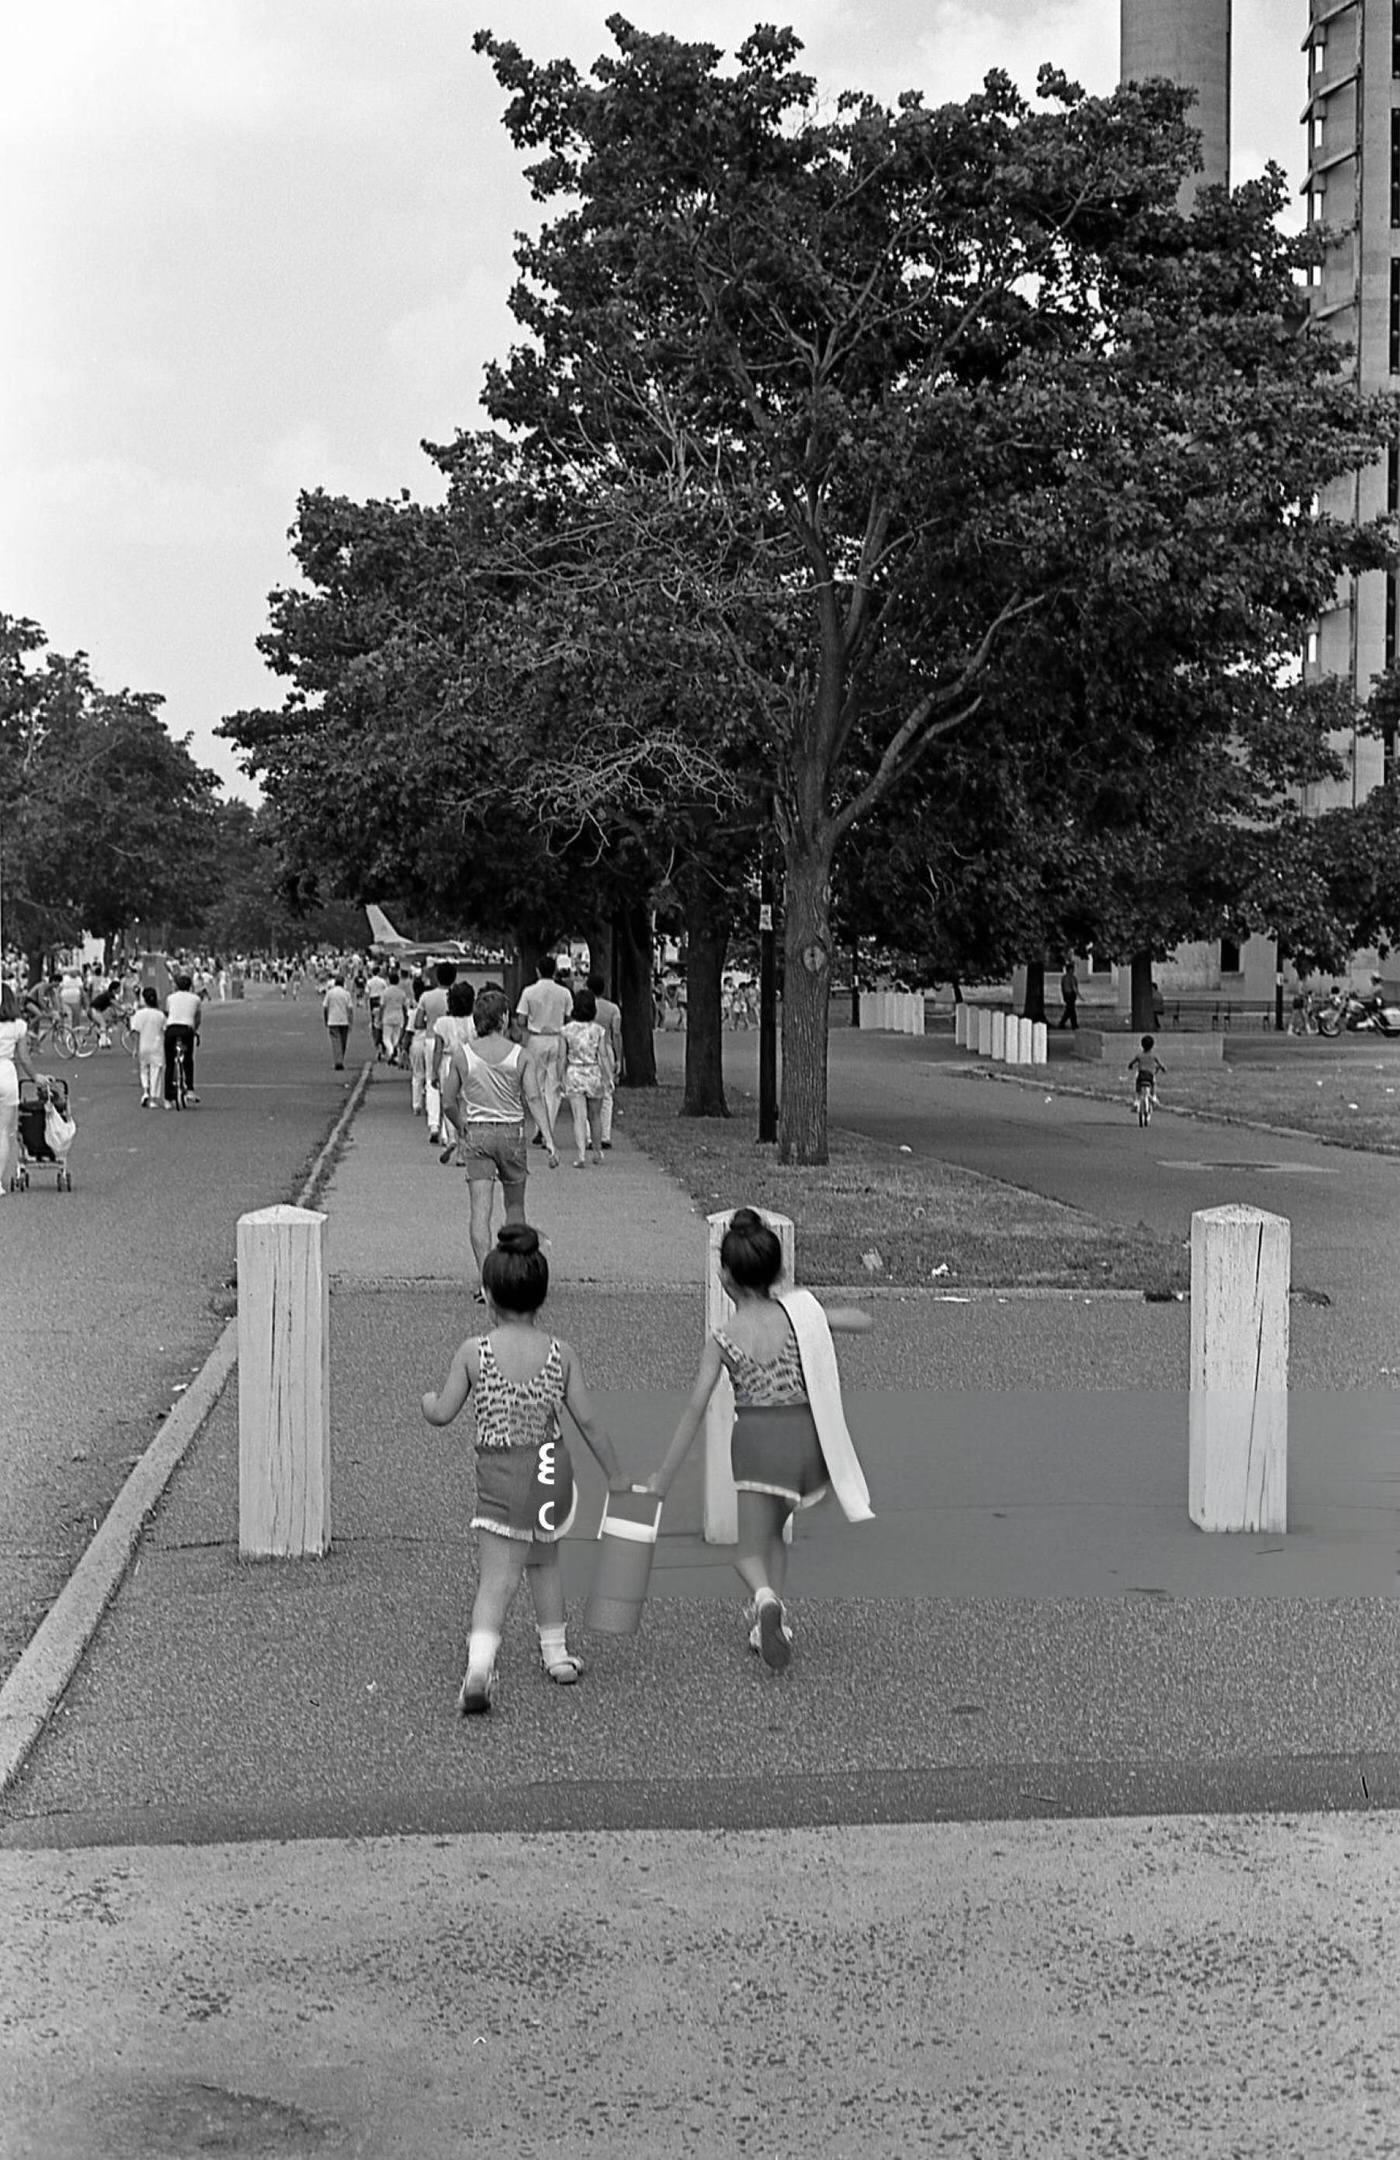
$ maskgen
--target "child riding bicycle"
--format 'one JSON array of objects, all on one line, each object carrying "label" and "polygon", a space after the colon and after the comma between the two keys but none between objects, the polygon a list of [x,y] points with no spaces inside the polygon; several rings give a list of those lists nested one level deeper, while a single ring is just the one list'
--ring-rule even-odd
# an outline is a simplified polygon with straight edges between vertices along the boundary
[{"label": "child riding bicycle", "polygon": [[1155,1087],[1157,1074],[1166,1070],[1165,1064],[1155,1056],[1155,1036],[1146,1033],[1141,1039],[1141,1048],[1129,1062],[1126,1070],[1134,1075],[1134,1098],[1136,1111],[1141,1121],[1146,1122],[1155,1103]]}]

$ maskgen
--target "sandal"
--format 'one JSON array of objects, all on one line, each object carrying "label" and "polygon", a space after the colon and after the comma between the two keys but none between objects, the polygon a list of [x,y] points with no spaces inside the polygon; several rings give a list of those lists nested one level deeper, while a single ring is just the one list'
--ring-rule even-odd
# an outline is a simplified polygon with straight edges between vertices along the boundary
[{"label": "sandal", "polygon": [[457,1699],[457,1707],[460,1715],[465,1716],[490,1712],[494,1690],[494,1669],[483,1678],[468,1671],[464,1678]]},{"label": "sandal", "polygon": [[577,1682],[583,1670],[583,1660],[573,1653],[566,1652],[552,1663],[542,1659],[543,1670],[555,1684],[572,1685]]}]

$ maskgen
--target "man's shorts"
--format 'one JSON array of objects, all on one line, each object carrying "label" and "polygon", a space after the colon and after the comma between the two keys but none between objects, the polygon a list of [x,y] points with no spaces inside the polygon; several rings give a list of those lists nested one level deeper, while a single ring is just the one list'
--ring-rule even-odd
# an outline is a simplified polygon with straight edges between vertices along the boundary
[{"label": "man's shorts", "polygon": [[498,1176],[504,1186],[523,1185],[529,1173],[524,1124],[483,1122],[468,1122],[462,1140],[461,1155],[468,1183],[488,1181]]}]

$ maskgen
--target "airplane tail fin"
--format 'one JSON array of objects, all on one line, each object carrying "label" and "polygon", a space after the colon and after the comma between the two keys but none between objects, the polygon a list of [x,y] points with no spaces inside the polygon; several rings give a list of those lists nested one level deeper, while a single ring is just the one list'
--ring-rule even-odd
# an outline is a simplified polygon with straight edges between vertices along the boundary
[{"label": "airplane tail fin", "polygon": [[405,942],[396,931],[381,908],[374,904],[370,904],[365,908],[373,941],[389,944],[401,944]]}]

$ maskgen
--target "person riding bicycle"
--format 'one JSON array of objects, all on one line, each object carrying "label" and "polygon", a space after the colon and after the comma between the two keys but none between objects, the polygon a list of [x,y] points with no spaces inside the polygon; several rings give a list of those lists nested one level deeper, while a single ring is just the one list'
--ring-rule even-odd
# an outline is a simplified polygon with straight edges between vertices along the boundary
[{"label": "person riding bicycle", "polygon": [[1141,1039],[1141,1048],[1128,1063],[1126,1070],[1135,1074],[1134,1087],[1136,1101],[1146,1092],[1155,1098],[1156,1075],[1166,1070],[1165,1064],[1155,1056],[1155,1036],[1146,1033]]},{"label": "person riding bicycle", "polygon": [[181,973],[166,1000],[167,1026],[165,1036],[164,1100],[167,1107],[174,1107],[179,1099],[176,1088],[175,1067],[177,1055],[182,1059],[185,1087],[184,1100],[197,1103],[198,1098],[194,1093],[194,1053],[202,1003],[193,986],[193,977],[188,973]]}]

